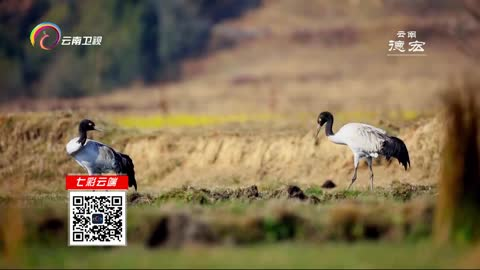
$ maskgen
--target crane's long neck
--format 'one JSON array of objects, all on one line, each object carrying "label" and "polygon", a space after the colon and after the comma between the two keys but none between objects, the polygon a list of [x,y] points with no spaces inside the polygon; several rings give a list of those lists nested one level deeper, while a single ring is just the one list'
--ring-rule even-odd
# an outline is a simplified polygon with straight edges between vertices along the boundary
[{"label": "crane's long neck", "polygon": [[87,138],[87,131],[82,129],[79,129],[79,135],[78,144],[79,142],[82,146],[85,145]]},{"label": "crane's long neck", "polygon": [[333,117],[332,119],[326,122],[325,127],[325,132],[327,137],[332,136],[334,135],[333,128],[332,130],[333,126],[333,121],[334,123]]}]

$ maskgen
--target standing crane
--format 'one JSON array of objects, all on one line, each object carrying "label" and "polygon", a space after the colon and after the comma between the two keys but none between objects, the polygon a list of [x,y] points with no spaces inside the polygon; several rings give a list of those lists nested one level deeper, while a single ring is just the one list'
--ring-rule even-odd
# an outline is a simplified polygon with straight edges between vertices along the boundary
[{"label": "standing crane", "polygon": [[72,139],[67,143],[66,148],[67,153],[76,160],[79,165],[83,167],[87,171],[89,175],[107,173],[112,171],[117,174],[127,174],[129,182],[129,187],[133,186],[137,191],[137,185],[135,177],[134,165],[132,159],[127,155],[116,151],[112,148],[102,143],[93,140],[87,139],[87,132],[95,130],[102,131],[96,127],[94,122],[88,119],[84,119],[78,125],[79,136]]},{"label": "standing crane", "polygon": [[388,135],[386,131],[367,124],[359,123],[350,123],[346,124],[339,129],[335,134],[332,129],[334,118],[330,112],[326,111],[319,114],[317,119],[318,127],[315,138],[318,138],[321,127],[326,124],[325,131],[327,138],[332,142],[336,144],[347,145],[353,153],[354,159],[354,172],[348,189],[351,187],[357,178],[357,170],[360,159],[366,159],[370,172],[370,189],[373,190],[373,182],[374,176],[372,168],[372,159],[383,155],[388,161],[394,156],[405,169],[410,165],[409,153],[405,144],[401,139]]}]

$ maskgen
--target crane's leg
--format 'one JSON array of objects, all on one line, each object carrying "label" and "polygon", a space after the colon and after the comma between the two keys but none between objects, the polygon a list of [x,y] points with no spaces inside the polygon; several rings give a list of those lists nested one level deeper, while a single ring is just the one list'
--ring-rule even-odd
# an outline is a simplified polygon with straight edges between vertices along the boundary
[{"label": "crane's leg", "polygon": [[354,174],[353,174],[351,182],[347,189],[351,189],[350,188],[353,184],[355,181],[357,177],[357,172],[359,161],[359,155],[354,153]]},{"label": "crane's leg", "polygon": [[370,172],[370,190],[373,191],[373,180],[374,176],[372,168],[372,157],[368,157],[367,160],[368,165]]}]

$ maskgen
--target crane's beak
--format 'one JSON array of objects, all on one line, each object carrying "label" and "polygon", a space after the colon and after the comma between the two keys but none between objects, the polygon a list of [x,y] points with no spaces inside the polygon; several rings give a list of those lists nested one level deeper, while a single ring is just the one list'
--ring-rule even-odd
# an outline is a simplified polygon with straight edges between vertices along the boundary
[{"label": "crane's beak", "polygon": [[315,135],[314,139],[317,139],[322,126],[319,124],[318,125]]}]

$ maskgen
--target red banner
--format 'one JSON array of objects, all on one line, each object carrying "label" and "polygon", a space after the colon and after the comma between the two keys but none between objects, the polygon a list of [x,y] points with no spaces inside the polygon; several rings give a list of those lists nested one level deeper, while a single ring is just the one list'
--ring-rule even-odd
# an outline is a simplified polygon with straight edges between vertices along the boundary
[{"label": "red banner", "polygon": [[66,175],[66,189],[69,190],[128,190],[128,175]]}]

